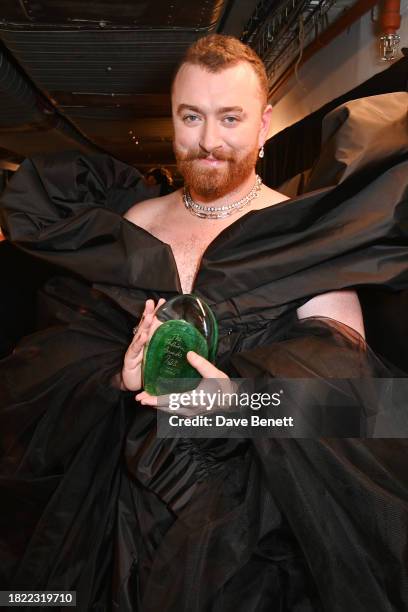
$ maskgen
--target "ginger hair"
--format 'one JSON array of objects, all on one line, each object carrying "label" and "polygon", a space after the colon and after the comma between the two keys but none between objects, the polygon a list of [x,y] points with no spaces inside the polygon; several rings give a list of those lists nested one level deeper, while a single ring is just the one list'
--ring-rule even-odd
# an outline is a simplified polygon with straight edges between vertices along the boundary
[{"label": "ginger hair", "polygon": [[180,68],[185,64],[189,64],[198,65],[213,73],[218,73],[241,62],[246,62],[250,64],[257,75],[263,104],[267,105],[269,87],[268,86],[268,80],[264,64],[260,58],[253,49],[236,38],[231,36],[216,34],[211,34],[199,39],[188,48],[177,69],[173,81],[173,85]]}]

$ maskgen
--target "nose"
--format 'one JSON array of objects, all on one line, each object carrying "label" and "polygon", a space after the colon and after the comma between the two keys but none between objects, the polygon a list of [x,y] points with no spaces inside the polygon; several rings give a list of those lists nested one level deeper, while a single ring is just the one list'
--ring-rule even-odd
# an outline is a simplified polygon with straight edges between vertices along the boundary
[{"label": "nose", "polygon": [[205,152],[209,153],[222,147],[222,142],[220,133],[219,128],[216,121],[210,118],[203,123],[201,135],[200,140],[200,148]]}]

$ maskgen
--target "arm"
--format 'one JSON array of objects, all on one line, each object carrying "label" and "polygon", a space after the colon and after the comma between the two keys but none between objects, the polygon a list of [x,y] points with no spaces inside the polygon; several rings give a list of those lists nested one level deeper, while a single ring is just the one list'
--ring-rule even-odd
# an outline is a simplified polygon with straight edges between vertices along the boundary
[{"label": "arm", "polygon": [[335,291],[319,295],[311,299],[302,306],[296,310],[299,319],[303,319],[309,317],[327,317],[343,323],[358,332],[365,339],[364,323],[360,303],[357,294],[354,290],[343,290],[341,291]]}]

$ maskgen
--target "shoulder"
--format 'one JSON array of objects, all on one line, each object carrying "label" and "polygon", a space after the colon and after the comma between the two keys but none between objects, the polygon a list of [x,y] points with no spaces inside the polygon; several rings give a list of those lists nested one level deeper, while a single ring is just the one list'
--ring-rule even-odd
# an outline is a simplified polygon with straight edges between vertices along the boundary
[{"label": "shoulder", "polygon": [[149,222],[159,215],[169,210],[177,200],[179,192],[174,192],[164,196],[153,198],[139,202],[130,207],[123,216],[126,219],[134,223],[140,224],[144,222]]},{"label": "shoulder", "polygon": [[352,328],[365,338],[364,323],[360,303],[356,291],[348,289],[346,290],[334,291],[318,295],[312,298],[297,310],[298,319],[303,319],[309,317],[325,317],[333,319],[342,323]]},{"label": "shoulder", "polygon": [[287,200],[291,198],[281,193],[264,185],[262,185],[262,189],[259,196],[258,201],[254,208],[255,209],[259,209],[266,208]]}]

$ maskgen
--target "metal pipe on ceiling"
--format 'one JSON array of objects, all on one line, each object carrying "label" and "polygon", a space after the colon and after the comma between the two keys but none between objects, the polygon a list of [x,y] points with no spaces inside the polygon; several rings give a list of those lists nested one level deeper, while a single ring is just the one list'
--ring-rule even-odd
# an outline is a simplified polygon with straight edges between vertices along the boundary
[{"label": "metal pipe on ceiling", "polygon": [[294,73],[296,64],[298,68],[333,40],[349,27],[363,15],[373,8],[377,4],[377,0],[358,0],[349,10],[340,17],[323,32],[311,43],[304,49],[301,60],[294,60],[271,86],[269,93],[270,100],[277,95],[280,90]]}]

